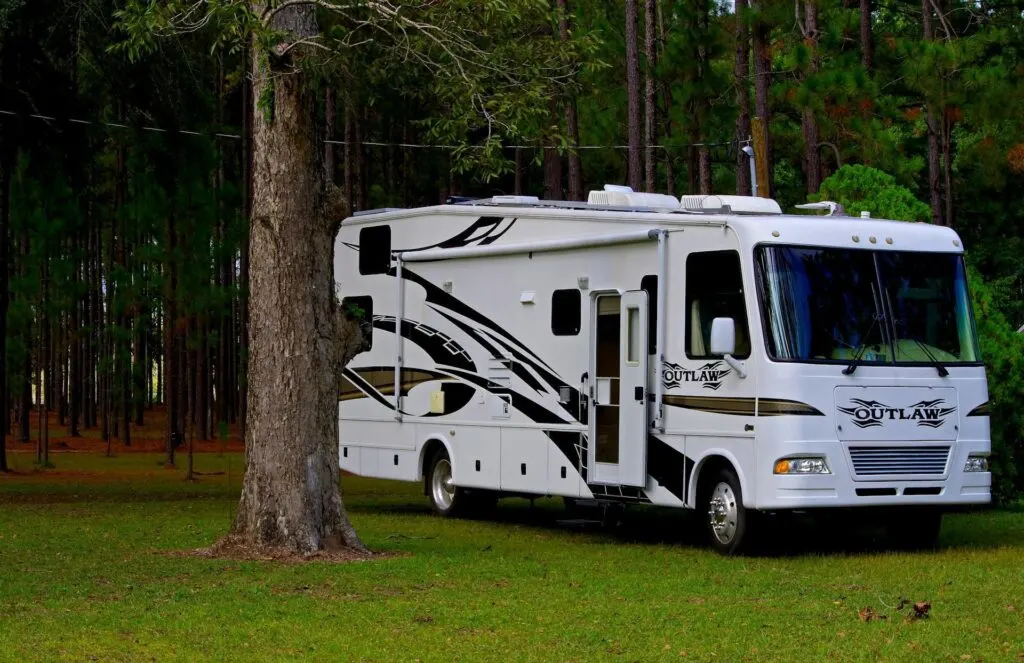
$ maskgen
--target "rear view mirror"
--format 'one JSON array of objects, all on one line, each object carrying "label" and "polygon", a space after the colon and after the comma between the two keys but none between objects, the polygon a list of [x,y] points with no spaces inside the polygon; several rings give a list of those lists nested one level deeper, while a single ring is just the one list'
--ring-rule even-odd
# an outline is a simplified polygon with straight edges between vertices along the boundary
[{"label": "rear view mirror", "polygon": [[712,355],[734,355],[736,342],[735,338],[736,334],[735,323],[733,318],[718,317],[712,321],[710,342]]}]

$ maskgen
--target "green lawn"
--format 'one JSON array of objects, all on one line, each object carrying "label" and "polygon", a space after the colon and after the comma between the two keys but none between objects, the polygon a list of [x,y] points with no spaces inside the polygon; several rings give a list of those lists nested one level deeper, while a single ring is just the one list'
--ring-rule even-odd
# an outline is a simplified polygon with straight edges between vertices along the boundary
[{"label": "green lawn", "polygon": [[[494,521],[448,521],[432,516],[416,485],[345,477],[344,495],[357,529],[371,548],[400,554],[369,562],[292,564],[221,561],[168,554],[209,545],[229,527],[243,464],[239,455],[197,455],[200,472],[225,472],[188,485],[179,473],[159,469],[157,455],[129,454],[110,459],[87,454],[56,454],[55,469],[42,474],[0,477],[0,660],[345,660],[401,661],[780,660],[1024,660],[1024,511],[988,512],[947,516],[939,553],[890,554],[881,545],[854,552],[798,552],[758,558],[721,558],[681,534],[691,522],[678,514],[638,510],[615,529],[584,528],[561,522],[557,501],[503,501]],[[931,618],[910,622],[894,610],[900,597],[932,601]],[[868,606],[890,618],[861,622],[858,611]],[[30,456],[12,453],[15,468],[30,472]]]}]

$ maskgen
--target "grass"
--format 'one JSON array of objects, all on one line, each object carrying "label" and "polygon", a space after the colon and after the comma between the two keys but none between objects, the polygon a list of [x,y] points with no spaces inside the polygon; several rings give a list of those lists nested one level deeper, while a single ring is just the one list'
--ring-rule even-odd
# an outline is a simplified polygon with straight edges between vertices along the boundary
[{"label": "grass", "polygon": [[[1024,660],[1024,511],[992,511],[948,516],[938,553],[894,554],[870,545],[854,552],[799,552],[759,558],[721,558],[680,533],[693,523],[679,514],[637,510],[616,529],[581,529],[562,522],[557,501],[503,501],[494,521],[448,521],[431,516],[417,485],[345,477],[344,496],[357,529],[371,548],[399,554],[371,562],[293,564],[222,561],[168,554],[209,545],[228,528],[236,502],[242,463],[240,454],[198,454],[198,471],[217,472],[192,485],[158,466],[159,455],[138,453],[115,456],[55,454],[56,469],[34,473],[29,454],[10,454],[18,475],[0,478],[0,660],[180,660],[563,661],[618,660]],[[894,609],[900,597],[932,602],[930,618],[910,622]],[[867,605],[889,618],[864,622],[857,615]]]}]

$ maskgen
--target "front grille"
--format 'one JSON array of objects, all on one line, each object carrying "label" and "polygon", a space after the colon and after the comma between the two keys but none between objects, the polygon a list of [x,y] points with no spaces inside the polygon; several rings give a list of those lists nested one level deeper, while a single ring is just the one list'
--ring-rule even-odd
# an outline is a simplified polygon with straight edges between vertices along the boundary
[{"label": "front grille", "polygon": [[878,447],[874,446],[850,446],[849,451],[855,474],[859,476],[900,475],[941,475],[945,473],[950,450],[949,446]]}]

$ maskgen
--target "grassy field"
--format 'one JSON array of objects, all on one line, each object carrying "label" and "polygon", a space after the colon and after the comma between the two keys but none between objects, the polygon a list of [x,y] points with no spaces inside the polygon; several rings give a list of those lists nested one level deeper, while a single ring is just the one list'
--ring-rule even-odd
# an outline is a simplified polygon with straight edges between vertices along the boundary
[{"label": "grassy field", "polygon": [[[871,543],[852,550],[830,545],[758,558],[720,558],[684,534],[693,523],[679,514],[640,510],[628,512],[622,524],[609,530],[566,523],[557,501],[506,500],[492,521],[448,521],[431,516],[418,486],[346,477],[343,492],[357,529],[372,549],[397,553],[385,559],[339,565],[220,561],[173,554],[208,545],[229,527],[243,466],[240,454],[197,454],[197,469],[206,473],[197,484],[184,483],[181,473],[160,469],[158,455],[138,453],[115,456],[55,453],[53,470],[33,474],[29,454],[10,454],[18,474],[0,477],[0,660],[367,660],[374,661],[809,660],[1024,660],[1024,511],[999,511],[948,516],[938,553],[892,554]],[[909,620],[896,609],[901,597],[933,604],[928,619]],[[867,606],[888,618],[863,621],[858,614]]]}]

